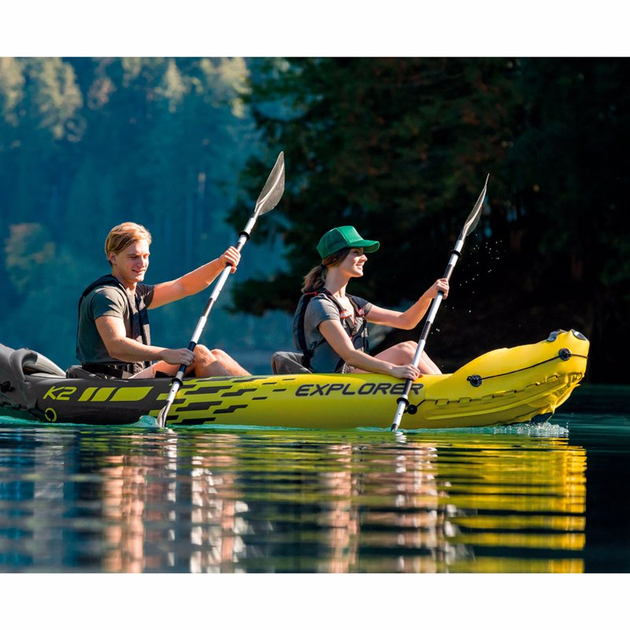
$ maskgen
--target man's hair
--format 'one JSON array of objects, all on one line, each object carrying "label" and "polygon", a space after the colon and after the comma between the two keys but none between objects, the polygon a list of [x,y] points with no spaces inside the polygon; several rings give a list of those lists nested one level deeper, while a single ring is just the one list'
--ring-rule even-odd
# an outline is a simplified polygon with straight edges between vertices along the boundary
[{"label": "man's hair", "polygon": [[146,239],[150,244],[152,240],[150,232],[144,226],[131,222],[126,222],[112,228],[107,237],[105,243],[105,251],[108,261],[110,253],[118,254],[132,244],[137,241]]}]

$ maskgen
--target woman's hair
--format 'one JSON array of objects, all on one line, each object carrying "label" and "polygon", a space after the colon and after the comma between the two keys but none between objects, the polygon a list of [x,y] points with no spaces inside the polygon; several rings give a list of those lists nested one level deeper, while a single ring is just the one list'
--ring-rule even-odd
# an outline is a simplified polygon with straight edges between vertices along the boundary
[{"label": "woman's hair", "polygon": [[105,243],[105,252],[108,259],[110,253],[118,254],[132,244],[137,241],[146,239],[150,244],[152,240],[150,232],[144,226],[131,222],[126,222],[112,228],[107,237]]},{"label": "woman's hair", "polygon": [[327,272],[327,268],[340,264],[350,250],[350,248],[344,248],[323,259],[321,263],[310,270],[304,279],[304,284],[302,289],[302,293],[311,293],[320,290],[325,284]]}]

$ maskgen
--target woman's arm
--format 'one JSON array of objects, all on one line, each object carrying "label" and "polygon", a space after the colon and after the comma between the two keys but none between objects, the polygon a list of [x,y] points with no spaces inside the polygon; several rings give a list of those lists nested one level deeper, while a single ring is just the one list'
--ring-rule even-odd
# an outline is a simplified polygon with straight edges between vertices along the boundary
[{"label": "woman's arm", "polygon": [[153,309],[198,293],[208,287],[220,274],[226,266],[231,265],[231,272],[234,273],[240,261],[240,253],[235,247],[231,247],[218,258],[200,267],[177,279],[159,284],[155,286],[152,300],[148,308]]},{"label": "woman's arm", "polygon": [[448,279],[439,279],[421,296],[419,300],[408,309],[402,312],[386,309],[373,305],[366,316],[368,322],[387,326],[399,329],[409,330],[415,328],[427,312],[433,298],[436,297],[439,291],[443,291],[445,299],[448,295],[449,289]]},{"label": "woman's arm", "polygon": [[353,367],[367,371],[393,376],[397,378],[416,380],[421,375],[418,369],[411,364],[400,366],[375,358],[354,348],[347,334],[338,320],[326,320],[320,324],[319,329],[323,336],[332,348],[345,362]]}]

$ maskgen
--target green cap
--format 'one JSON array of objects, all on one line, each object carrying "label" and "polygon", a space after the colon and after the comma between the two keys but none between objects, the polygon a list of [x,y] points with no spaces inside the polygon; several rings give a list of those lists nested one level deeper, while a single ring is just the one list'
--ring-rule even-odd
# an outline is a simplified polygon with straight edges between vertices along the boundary
[{"label": "green cap", "polygon": [[323,235],[317,246],[317,250],[323,260],[324,259],[344,248],[363,248],[366,253],[376,252],[381,244],[377,241],[363,239],[353,226],[342,226],[330,230]]}]

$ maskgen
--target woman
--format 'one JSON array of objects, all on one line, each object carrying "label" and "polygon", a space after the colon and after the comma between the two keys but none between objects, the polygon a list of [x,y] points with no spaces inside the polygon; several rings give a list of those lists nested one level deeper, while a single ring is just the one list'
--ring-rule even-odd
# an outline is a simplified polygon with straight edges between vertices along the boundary
[{"label": "woman", "polygon": [[437,280],[420,298],[417,302],[403,313],[376,306],[363,299],[347,294],[346,290],[350,279],[363,276],[367,254],[379,250],[380,242],[363,239],[352,225],[330,229],[316,247],[323,261],[305,276],[303,291],[294,319],[294,335],[297,347],[304,353],[303,364],[314,372],[322,373],[339,372],[376,372],[404,379],[417,379],[422,374],[441,374],[440,370],[424,352],[416,369],[411,363],[418,345],[412,341],[402,342],[372,357],[368,354],[367,337],[367,322],[407,330],[415,328],[426,313],[433,298],[441,291],[447,296],[450,288],[446,279]]}]

